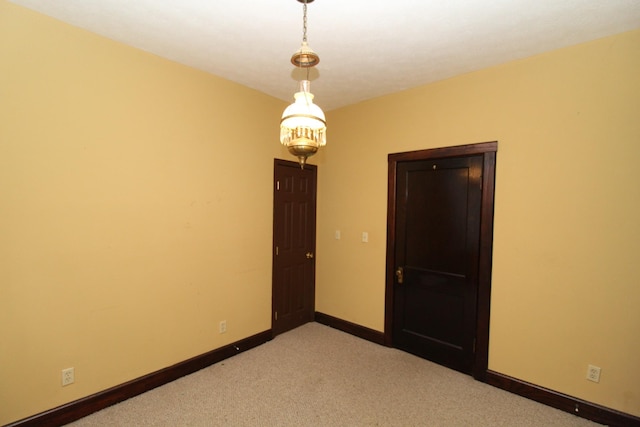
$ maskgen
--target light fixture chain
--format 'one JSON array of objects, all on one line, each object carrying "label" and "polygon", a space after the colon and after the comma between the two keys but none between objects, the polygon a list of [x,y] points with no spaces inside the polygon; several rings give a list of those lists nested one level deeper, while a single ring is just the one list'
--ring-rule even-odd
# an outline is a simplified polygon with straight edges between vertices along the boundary
[{"label": "light fixture chain", "polygon": [[303,4],[303,42],[307,42],[307,1],[305,0]]}]

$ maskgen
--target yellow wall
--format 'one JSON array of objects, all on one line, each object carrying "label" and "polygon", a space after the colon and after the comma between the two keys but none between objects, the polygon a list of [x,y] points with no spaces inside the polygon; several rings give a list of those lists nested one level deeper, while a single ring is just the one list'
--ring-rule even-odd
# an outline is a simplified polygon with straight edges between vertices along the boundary
[{"label": "yellow wall", "polygon": [[[278,119],[286,103],[252,90],[102,38],[0,0],[0,426],[105,389],[270,328],[273,157],[289,157],[278,142]],[[76,384],[61,388],[61,368],[75,367]],[[218,334],[218,321],[226,319],[229,332]]]},{"label": "yellow wall", "polygon": [[[0,376],[0,425],[102,390],[270,328],[272,189],[273,157],[290,158],[278,145],[276,124],[285,103],[240,86],[96,36],[0,0]],[[635,263],[640,252],[640,189],[634,168],[640,153],[640,32],[636,31],[478,72],[328,113],[330,145],[316,157],[319,167],[317,310],[379,331],[383,330],[386,221],[387,153],[498,140],[490,369],[635,415],[640,415],[640,340],[640,274]],[[584,379],[588,362],[603,367],[600,385]],[[60,387],[60,369],[76,368],[76,384]],[[226,318],[229,332],[217,334],[217,323]],[[360,243],[360,232],[368,230],[370,243]],[[253,154],[237,154],[250,143]],[[334,230],[341,230],[342,240],[334,240]],[[252,115],[250,128],[242,116]]]},{"label": "yellow wall", "polygon": [[[640,180],[637,167],[640,156],[640,31],[636,31],[514,62],[344,108],[329,114],[330,139],[319,164],[317,287],[317,310],[376,330],[383,331],[387,184],[387,154],[396,152],[498,140],[489,369],[624,412],[640,416],[640,276]],[[588,363],[603,368],[599,385],[585,380]],[[361,231],[368,231],[370,243],[361,243]],[[334,230],[341,230],[342,240],[334,240]]]}]

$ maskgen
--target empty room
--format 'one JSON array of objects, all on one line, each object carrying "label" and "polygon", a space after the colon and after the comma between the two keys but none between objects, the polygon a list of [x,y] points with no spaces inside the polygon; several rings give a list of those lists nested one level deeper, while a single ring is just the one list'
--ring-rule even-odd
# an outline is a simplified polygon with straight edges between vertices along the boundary
[{"label": "empty room", "polygon": [[[151,425],[553,425],[535,411],[549,411],[559,425],[640,425],[640,179],[634,163],[640,158],[640,2],[633,0],[502,1],[324,0],[236,1],[0,0],[0,426],[86,424],[112,409],[128,415],[84,425],[142,425],[120,406],[157,392],[159,408],[144,419]],[[527,410],[501,412],[492,402],[517,400]],[[417,399],[429,390],[450,396],[450,400]],[[198,419],[185,409],[199,400]],[[275,411],[277,398],[289,403]],[[291,112],[301,105],[312,113]],[[288,366],[301,378],[281,370]],[[455,383],[458,391],[441,391]]]}]

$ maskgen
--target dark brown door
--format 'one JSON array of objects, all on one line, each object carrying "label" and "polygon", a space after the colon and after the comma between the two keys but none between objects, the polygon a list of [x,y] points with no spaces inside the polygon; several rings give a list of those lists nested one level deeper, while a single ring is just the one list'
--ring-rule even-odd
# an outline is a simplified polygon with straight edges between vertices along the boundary
[{"label": "dark brown door", "polygon": [[315,306],[315,240],[316,218],[316,188],[317,166],[307,164],[302,170],[298,163],[276,159],[274,163],[274,204],[273,275],[272,328],[273,336],[287,331],[314,320]]},{"label": "dark brown door", "polygon": [[476,358],[476,341],[478,337],[478,313],[481,275],[485,279],[486,272],[480,268],[485,261],[481,241],[483,209],[483,172],[486,159],[484,153],[398,161],[394,165],[395,172],[394,207],[392,240],[393,246],[388,252],[392,296],[391,308],[392,345],[438,363],[469,374],[474,373]]}]

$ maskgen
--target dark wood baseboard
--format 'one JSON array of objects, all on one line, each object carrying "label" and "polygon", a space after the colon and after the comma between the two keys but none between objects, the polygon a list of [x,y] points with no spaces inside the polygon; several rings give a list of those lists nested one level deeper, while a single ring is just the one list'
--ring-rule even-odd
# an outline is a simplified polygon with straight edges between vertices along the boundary
[{"label": "dark wood baseboard", "polygon": [[488,370],[484,379],[486,383],[502,389],[552,407],[565,411],[601,424],[624,427],[640,426],[640,418],[579,399],[514,378],[495,372]]},{"label": "dark wood baseboard", "polygon": [[315,312],[315,321],[361,338],[384,346],[384,333],[344,320],[319,312]]},{"label": "dark wood baseboard", "polygon": [[[112,405],[128,399],[192,373],[242,352],[258,346],[270,340],[273,334],[268,330],[239,341],[139,378],[92,395],[7,425],[4,427],[60,426],[77,420]],[[640,418],[550,390],[503,374],[487,370],[484,381],[488,384],[538,402],[608,426],[633,427],[640,427]],[[384,346],[384,334],[374,330],[316,311],[314,321]]]},{"label": "dark wood baseboard", "polygon": [[6,427],[60,426],[77,420],[112,405],[123,401],[197,371],[271,340],[272,336],[270,329],[234,343],[192,358],[174,365],[92,395],[7,425]]}]

